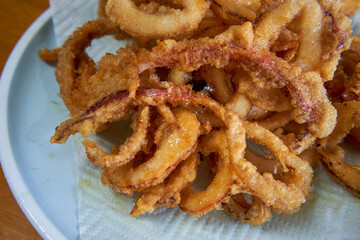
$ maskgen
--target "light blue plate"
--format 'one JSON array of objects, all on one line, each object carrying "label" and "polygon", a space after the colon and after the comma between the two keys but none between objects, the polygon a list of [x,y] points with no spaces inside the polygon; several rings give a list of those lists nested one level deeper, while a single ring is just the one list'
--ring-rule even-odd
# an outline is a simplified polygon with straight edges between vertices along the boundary
[{"label": "light blue plate", "polygon": [[3,170],[11,190],[22,210],[41,236],[46,239],[78,239],[77,200],[77,193],[73,147],[71,140],[65,145],[50,144],[49,139],[53,135],[55,127],[68,117],[68,113],[61,100],[58,96],[59,89],[54,76],[55,67],[41,61],[38,57],[38,51],[44,47],[51,48],[56,47],[56,43],[51,18],[51,14],[48,9],[30,27],[21,38],[12,52],[5,66],[0,83],[0,159]]}]

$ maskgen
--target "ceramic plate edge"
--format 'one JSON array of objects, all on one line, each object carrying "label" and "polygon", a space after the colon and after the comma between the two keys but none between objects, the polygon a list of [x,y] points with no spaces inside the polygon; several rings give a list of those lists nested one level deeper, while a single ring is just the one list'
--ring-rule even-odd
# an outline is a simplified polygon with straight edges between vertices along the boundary
[{"label": "ceramic plate edge", "polygon": [[0,160],[3,171],[8,184],[18,204],[27,218],[40,235],[45,239],[67,239],[51,221],[47,217],[43,210],[39,206],[32,196],[25,200],[21,198],[22,194],[28,192],[26,185],[15,162],[15,159],[10,142],[10,137],[8,129],[8,125],[7,112],[8,108],[9,92],[16,67],[20,59],[21,54],[26,48],[34,36],[46,22],[50,20],[51,16],[51,11],[49,8],[36,19],[25,32],[16,44],[4,66],[0,81],[0,132],[5,133],[0,139]]}]

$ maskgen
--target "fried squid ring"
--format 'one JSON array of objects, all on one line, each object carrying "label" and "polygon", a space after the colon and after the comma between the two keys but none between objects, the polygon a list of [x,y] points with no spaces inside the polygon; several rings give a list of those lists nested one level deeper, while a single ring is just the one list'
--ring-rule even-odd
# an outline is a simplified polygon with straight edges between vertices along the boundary
[{"label": "fried squid ring", "polygon": [[196,29],[210,7],[210,1],[206,0],[185,0],[181,1],[183,8],[182,10],[178,9],[165,9],[165,7],[160,7],[155,13],[143,11],[139,8],[138,8],[133,0],[108,0],[106,7],[106,15],[124,31],[137,38],[146,39],[164,39],[178,36]]},{"label": "fried squid ring", "polygon": [[146,142],[147,128],[149,124],[150,114],[150,107],[146,105],[142,110],[139,117],[136,122],[136,126],[134,129],[134,133],[130,137],[126,139],[125,143],[119,147],[116,154],[107,154],[93,141],[86,139],[83,143],[85,147],[86,153],[89,160],[96,164],[101,166],[108,167],[120,166],[125,164],[132,160],[135,156],[140,150],[142,146]]},{"label": "fried squid ring", "polygon": [[220,161],[219,168],[214,177],[210,185],[203,191],[196,193],[191,184],[186,187],[181,193],[181,200],[179,206],[182,211],[196,215],[203,214],[219,206],[229,193],[234,182],[230,165],[229,151],[226,147],[227,137],[225,131],[218,130],[220,131],[213,131],[200,140],[200,151],[206,156],[213,152],[219,152]]},{"label": "fried squid ring", "polygon": [[128,98],[128,91],[121,91],[104,98],[100,101],[94,104],[85,111],[80,115],[67,120],[57,127],[54,136],[50,140],[51,143],[65,143],[69,136],[79,132],[86,138],[91,134],[95,134],[99,127],[103,125],[108,123],[117,121],[122,119],[129,115],[130,110],[136,106],[135,100]]},{"label": "fried squid ring", "polygon": [[106,167],[102,169],[102,181],[104,185],[109,185],[113,187],[115,191],[125,193],[132,196],[134,191],[139,191],[146,188],[163,182],[168,175],[173,171],[180,162],[188,157],[193,151],[196,146],[200,131],[200,124],[194,114],[182,109],[175,109],[174,114],[179,125],[179,130],[174,130],[165,122],[161,125],[159,127],[155,133],[155,135],[159,134],[164,135],[158,131],[164,131],[168,133],[157,144],[157,148],[154,154],[150,159],[136,167],[133,167],[131,162],[125,165],[117,167]]},{"label": "fried squid ring", "polygon": [[[270,132],[256,124],[240,120],[236,114],[226,111],[220,104],[208,97],[198,93],[193,92],[185,86],[174,86],[169,83],[168,89],[139,89],[136,98],[138,102],[142,102],[151,105],[157,105],[166,102],[177,104],[181,103],[185,105],[189,104],[202,105],[211,110],[221,119],[228,128],[228,140],[230,148],[230,157],[232,164],[242,182],[249,186],[252,194],[262,199],[266,205],[271,206],[276,210],[289,213],[295,211],[304,200],[309,191],[309,185],[312,177],[311,170],[307,163],[298,158],[290,152],[288,148],[274,135]],[[255,166],[243,159],[243,154],[246,144],[242,137],[244,133],[241,122],[245,124],[248,137],[251,139],[269,147],[280,162],[291,168],[292,175],[286,178],[293,183],[288,185],[273,179],[271,174],[260,175],[257,171]],[[129,102],[129,106],[134,105],[135,100],[128,98],[128,92],[120,92],[110,100],[110,97],[96,104],[99,108],[93,107],[93,112],[89,111],[89,115],[71,119],[61,125],[57,130],[59,136],[68,136],[77,129],[82,129],[81,120],[84,125],[87,120],[100,124],[93,117],[97,112],[101,112],[105,116],[112,116],[112,111],[118,112],[116,105],[124,108],[124,102]],[[137,189],[141,189],[147,185],[129,186],[124,183],[119,186],[113,186],[119,191],[131,193]],[[119,176],[119,172],[107,173],[104,169],[104,176],[108,175]],[[131,166],[124,165],[128,168],[120,173],[126,172],[123,176],[131,177],[126,173]],[[103,183],[111,184],[118,181],[109,181],[107,177]],[[296,201],[291,201],[293,196],[296,196]],[[122,100],[116,98],[123,96]],[[108,122],[105,118],[101,120]],[[70,125],[74,122],[76,126]],[[120,168],[109,168],[114,170]],[[59,140],[64,141],[61,137]],[[137,178],[141,184],[141,180]]]},{"label": "fried squid ring", "polygon": [[51,139],[51,143],[65,143],[69,136],[79,132],[86,138],[91,134],[94,134],[99,127],[105,124],[120,120],[129,114],[130,110],[139,105],[146,105],[157,106],[165,103],[189,105],[201,105],[213,112],[217,118],[221,120],[226,127],[225,118],[225,114],[227,111],[222,105],[205,95],[193,91],[189,88],[185,86],[175,86],[169,83],[163,85],[168,85],[166,89],[138,89],[135,99],[129,97],[129,92],[124,90],[108,96],[95,103],[82,114],[67,120],[62,123],[57,127],[54,135]]},{"label": "fried squid ring", "polygon": [[307,130],[305,125],[300,125],[293,121],[289,121],[286,125],[282,126],[275,130],[275,134],[297,155],[301,154],[302,152],[311,147],[315,143],[316,139],[316,138],[312,133]]},{"label": "fried squid ring", "polygon": [[[227,201],[223,202],[223,207],[225,211],[233,217],[250,224],[260,224],[264,222],[270,218],[271,214],[269,206],[266,206],[263,201],[259,198],[252,195],[251,197],[253,201],[251,205],[247,204],[243,202],[239,202],[243,197],[243,193],[251,193],[251,191],[246,184],[236,177],[236,170],[234,167],[233,162],[238,160],[243,159],[246,146],[246,142],[244,141],[245,135],[245,130],[242,126],[241,122],[237,116],[230,112],[227,115],[226,121],[227,120],[228,129],[226,130],[227,136],[228,149],[230,154],[229,156],[233,171],[235,173],[236,185],[232,189],[232,195]],[[251,163],[249,164],[254,167]]]},{"label": "fried squid ring", "polygon": [[173,114],[170,108],[164,104],[159,104],[161,105],[157,105],[156,107],[160,115],[164,118],[168,125],[172,127],[174,130],[179,128],[179,126],[174,115]]},{"label": "fried squid ring", "polygon": [[196,150],[188,158],[181,162],[165,181],[154,186],[147,188],[140,192],[138,196],[134,207],[131,211],[130,215],[133,217],[143,214],[146,212],[153,212],[157,207],[164,206],[169,208],[174,207],[179,204],[181,198],[180,193],[189,183],[193,182],[196,177],[196,173],[197,167],[200,163],[200,157]]}]

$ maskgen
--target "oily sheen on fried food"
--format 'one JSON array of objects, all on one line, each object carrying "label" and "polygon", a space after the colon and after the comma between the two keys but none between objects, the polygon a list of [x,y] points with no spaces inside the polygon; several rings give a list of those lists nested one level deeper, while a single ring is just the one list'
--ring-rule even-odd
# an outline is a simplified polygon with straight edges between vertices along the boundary
[{"label": "oily sheen on fried food", "polygon": [[[344,151],[339,145],[346,136],[359,144],[360,37],[352,35],[350,17],[359,6],[356,1],[316,0],[262,0],[240,1],[231,0],[163,1],[128,0],[99,0],[98,17],[78,28],[60,48],[52,50],[42,49],[38,55],[45,61],[57,61],[56,78],[60,88],[60,95],[69,111],[71,117],[56,128],[51,143],[65,143],[70,136],[79,132],[84,136],[84,148],[90,164],[102,166],[101,182],[120,194],[137,195],[134,208],[129,210],[130,215],[135,217],[163,206],[169,208],[176,207],[189,214],[200,215],[216,209],[222,210],[240,221],[253,225],[260,225],[271,219],[272,212],[291,214],[300,211],[302,204],[311,199],[311,185],[314,169],[319,161],[327,173],[337,182],[357,196],[360,191],[360,174],[358,165],[347,163]],[[113,147],[112,153],[104,151],[101,146],[87,137],[103,130],[111,123],[130,118],[133,132],[122,145]],[[112,34],[118,40],[133,38],[133,42],[113,54],[107,53],[97,63],[87,55],[86,49],[93,39]],[[197,177],[201,160],[209,164],[211,181],[207,188],[200,190],[194,188],[193,183]],[[255,150],[250,141],[259,147]]]}]

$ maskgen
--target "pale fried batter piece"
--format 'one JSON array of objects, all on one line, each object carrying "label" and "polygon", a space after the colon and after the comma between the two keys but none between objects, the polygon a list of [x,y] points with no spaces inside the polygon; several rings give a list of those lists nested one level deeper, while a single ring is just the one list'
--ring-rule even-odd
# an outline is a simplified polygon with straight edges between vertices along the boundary
[{"label": "pale fried batter piece", "polygon": [[48,62],[53,61],[57,61],[59,56],[59,51],[60,53],[61,48],[50,49],[44,48],[45,49],[41,49],[38,54],[41,60]]},{"label": "pale fried batter piece", "polygon": [[242,222],[247,223],[251,225],[260,225],[267,221],[271,219],[271,210],[269,206],[264,205],[260,198],[251,196],[252,203],[250,204],[246,201],[242,193],[231,196],[226,204],[223,205],[223,210],[227,213],[234,218],[239,220]]}]

